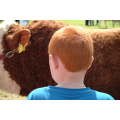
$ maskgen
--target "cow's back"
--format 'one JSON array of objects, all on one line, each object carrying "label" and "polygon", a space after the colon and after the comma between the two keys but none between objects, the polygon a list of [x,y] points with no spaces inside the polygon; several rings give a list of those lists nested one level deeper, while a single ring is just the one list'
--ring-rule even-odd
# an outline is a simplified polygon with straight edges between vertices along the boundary
[{"label": "cow's back", "polygon": [[88,30],[93,40],[94,46],[94,61],[91,67],[88,71],[85,78],[85,85],[90,87],[91,88],[99,91],[108,93],[114,97],[116,99],[120,99],[120,73],[119,75],[120,69],[120,28],[113,28],[115,29],[99,30]]}]

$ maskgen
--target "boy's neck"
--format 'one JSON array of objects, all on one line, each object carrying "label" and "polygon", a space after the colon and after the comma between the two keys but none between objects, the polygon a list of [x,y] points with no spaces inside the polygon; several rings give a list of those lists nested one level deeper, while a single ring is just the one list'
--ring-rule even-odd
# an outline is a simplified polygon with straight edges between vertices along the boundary
[{"label": "boy's neck", "polygon": [[66,83],[63,82],[59,83],[57,86],[56,84],[57,87],[70,88],[76,89],[81,88],[85,88],[87,87],[83,84],[78,84]]},{"label": "boy's neck", "polygon": [[61,77],[58,78],[60,79],[56,81],[59,81],[56,83],[58,83],[57,87],[71,88],[85,88],[86,86],[84,84],[84,74],[79,74],[81,75],[76,76],[78,75],[74,76],[69,76],[69,78],[67,74],[66,76],[68,77],[63,76]]}]

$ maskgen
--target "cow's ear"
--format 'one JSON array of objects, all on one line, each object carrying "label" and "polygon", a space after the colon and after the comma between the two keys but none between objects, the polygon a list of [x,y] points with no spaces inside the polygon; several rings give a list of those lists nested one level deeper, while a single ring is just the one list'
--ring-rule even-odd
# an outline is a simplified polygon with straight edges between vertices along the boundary
[{"label": "cow's ear", "polygon": [[19,41],[23,46],[24,48],[26,46],[30,36],[30,31],[26,29],[19,31],[19,35],[20,41]]},{"label": "cow's ear", "polygon": [[27,45],[30,35],[30,31],[27,29],[23,29],[15,33],[12,37],[11,43],[8,45],[12,46],[13,50],[13,51],[21,53],[21,52],[25,50],[25,46]]}]

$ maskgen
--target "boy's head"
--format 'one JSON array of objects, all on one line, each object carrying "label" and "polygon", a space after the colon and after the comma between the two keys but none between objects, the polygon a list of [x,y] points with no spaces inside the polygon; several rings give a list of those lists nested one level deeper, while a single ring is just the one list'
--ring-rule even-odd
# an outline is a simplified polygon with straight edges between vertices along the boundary
[{"label": "boy's head", "polygon": [[72,72],[77,72],[83,70],[87,70],[90,65],[92,61],[93,51],[93,44],[92,40],[90,36],[83,28],[75,26],[69,26],[62,28],[55,32],[50,41],[48,48],[48,52],[49,54],[57,56],[60,60],[67,71]]}]

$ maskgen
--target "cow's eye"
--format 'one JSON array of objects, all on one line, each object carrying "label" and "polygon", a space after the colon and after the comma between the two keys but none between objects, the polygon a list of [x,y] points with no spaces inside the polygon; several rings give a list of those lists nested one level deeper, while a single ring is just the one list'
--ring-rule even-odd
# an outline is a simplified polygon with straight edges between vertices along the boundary
[{"label": "cow's eye", "polygon": [[12,35],[12,32],[8,32],[8,35]]}]

